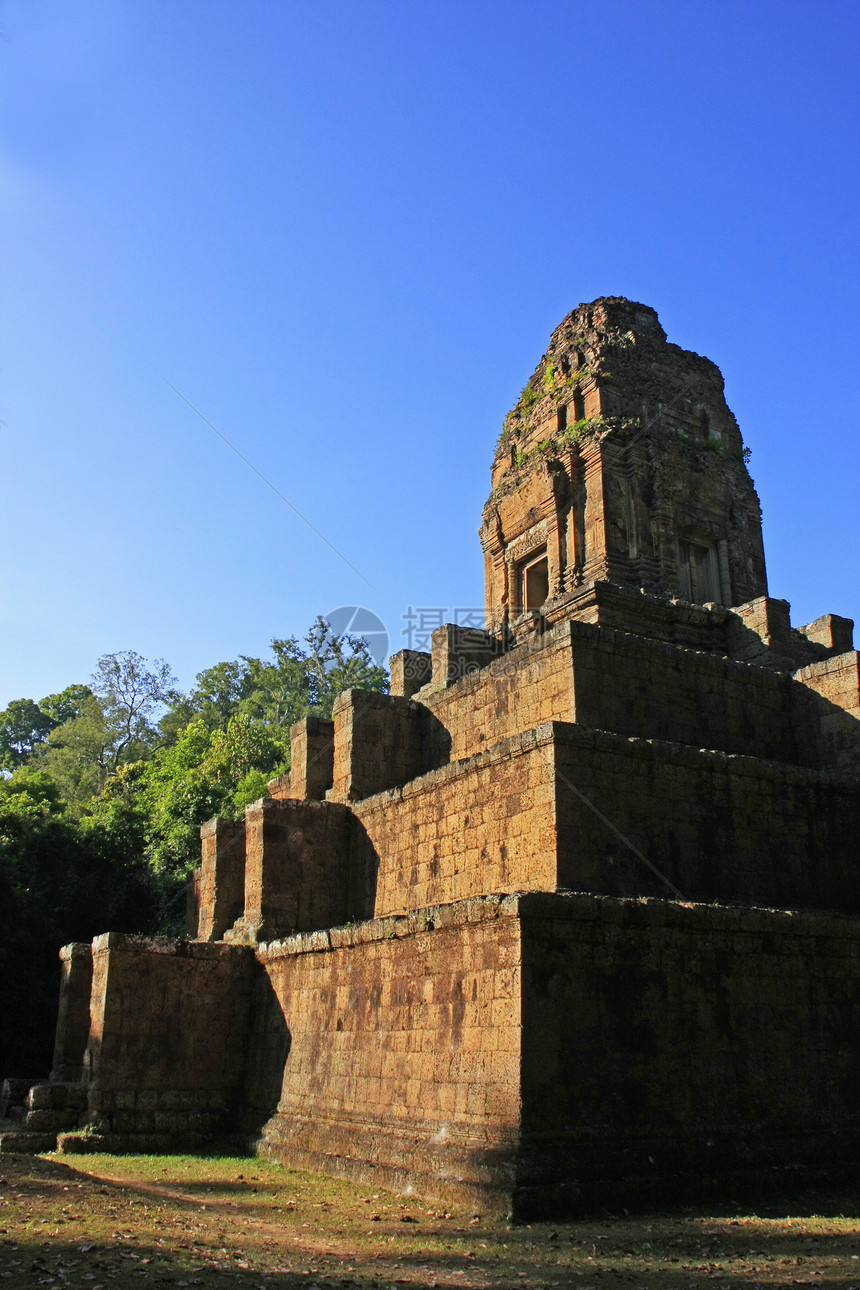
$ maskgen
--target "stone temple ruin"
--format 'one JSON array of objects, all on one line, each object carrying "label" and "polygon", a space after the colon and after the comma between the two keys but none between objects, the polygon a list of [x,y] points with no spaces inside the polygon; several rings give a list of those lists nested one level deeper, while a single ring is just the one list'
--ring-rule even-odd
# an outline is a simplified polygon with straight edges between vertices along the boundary
[{"label": "stone temple ruin", "polygon": [[687,1191],[694,1182],[856,1161],[860,1126],[860,679],[850,620],[830,615],[792,628],[787,602],[768,596],[759,504],[715,364],[669,343],[652,308],[611,297],[581,306],[562,321],[499,438],[481,530],[486,572],[486,631],[444,625],[432,634],[432,653],[402,651],[391,659],[391,695],[350,690],[339,697],[331,721],[308,718],[291,730],[292,769],[236,823],[216,818],[204,827],[187,941],[109,934],[65,948],[53,1074],[28,1092],[23,1124],[32,1141],[71,1150],[174,1149],[230,1135],[286,1162],[520,1215],[549,1214],[619,1198]]}]

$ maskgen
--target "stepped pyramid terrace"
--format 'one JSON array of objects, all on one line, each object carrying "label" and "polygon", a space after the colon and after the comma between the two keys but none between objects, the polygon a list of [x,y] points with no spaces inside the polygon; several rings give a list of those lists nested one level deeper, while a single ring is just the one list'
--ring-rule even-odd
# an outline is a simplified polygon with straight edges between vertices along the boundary
[{"label": "stepped pyramid terrace", "polygon": [[391,657],[391,694],[347,690],[328,719],[308,718],[291,729],[291,770],[237,822],[215,819],[204,826],[185,940],[108,934],[64,948],[54,1070],[42,1084],[5,1092],[19,1106],[20,1132],[0,1138],[2,1149],[20,1149],[21,1139],[66,1150],[171,1150],[231,1137],[291,1164],[524,1217],[689,1193],[692,1186],[857,1161],[860,1124],[860,679],[850,620],[827,612],[810,624],[792,626],[788,603],[769,594],[759,504],[718,367],[668,341],[653,309],[618,297],[579,306],[561,322],[500,434],[480,530],[485,566],[486,628],[438,627],[429,652],[405,650]]}]

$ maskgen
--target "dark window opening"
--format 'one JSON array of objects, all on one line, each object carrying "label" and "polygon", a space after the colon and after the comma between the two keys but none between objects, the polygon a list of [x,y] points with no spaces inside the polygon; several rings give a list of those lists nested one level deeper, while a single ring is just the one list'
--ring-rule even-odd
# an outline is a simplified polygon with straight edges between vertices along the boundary
[{"label": "dark window opening", "polygon": [[563,434],[567,427],[567,405],[562,405],[558,408],[557,415],[557,431],[559,434]]},{"label": "dark window opening", "polygon": [[577,389],[574,393],[573,399],[574,421],[578,422],[584,419],[585,415],[585,404],[584,397],[581,390]]},{"label": "dark window opening", "polygon": [[542,551],[524,562],[520,567],[520,599],[521,613],[540,609],[549,597],[549,586],[548,563],[546,552]]},{"label": "dark window opening", "polygon": [[715,547],[702,542],[685,539],[679,539],[679,577],[681,594],[686,599],[695,604],[721,601],[718,560]]}]

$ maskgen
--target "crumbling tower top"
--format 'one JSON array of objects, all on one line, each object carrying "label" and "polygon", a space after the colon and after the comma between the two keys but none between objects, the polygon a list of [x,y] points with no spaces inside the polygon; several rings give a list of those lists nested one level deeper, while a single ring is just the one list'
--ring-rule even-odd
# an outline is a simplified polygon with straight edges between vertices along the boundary
[{"label": "crumbling tower top", "polygon": [[653,308],[615,296],[580,305],[553,331],[547,351],[505,421],[492,464],[492,492],[485,507],[481,535],[484,550],[488,628],[494,631],[527,629],[530,616],[539,611],[553,620],[576,614],[586,586],[605,583],[674,601],[731,606],[767,593],[760,506],[746,466],[739,427],[726,402],[720,369],[706,358],[669,343]]}]

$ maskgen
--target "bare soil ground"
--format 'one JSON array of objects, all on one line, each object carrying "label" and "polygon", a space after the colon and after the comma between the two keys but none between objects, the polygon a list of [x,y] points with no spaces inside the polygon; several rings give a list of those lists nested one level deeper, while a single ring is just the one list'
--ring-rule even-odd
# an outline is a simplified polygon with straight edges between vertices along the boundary
[{"label": "bare soil ground", "polygon": [[728,1205],[635,1216],[623,1215],[554,1224],[521,1225],[286,1169],[268,1161],[251,1158],[59,1156],[36,1158],[3,1154],[0,1158],[0,1287],[37,1286],[111,1290],[151,1283],[161,1286],[290,1290],[294,1288],[429,1286],[442,1288],[575,1287],[579,1290],[679,1290],[706,1282],[729,1288],[817,1286],[860,1290],[860,1193],[807,1193],[757,1206],[755,1213]]}]

